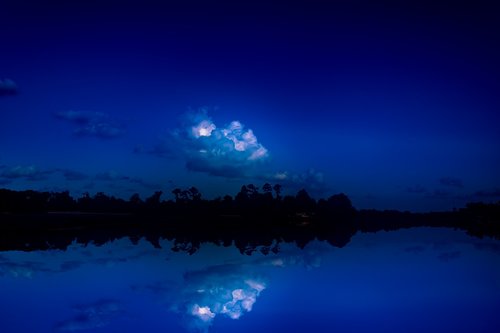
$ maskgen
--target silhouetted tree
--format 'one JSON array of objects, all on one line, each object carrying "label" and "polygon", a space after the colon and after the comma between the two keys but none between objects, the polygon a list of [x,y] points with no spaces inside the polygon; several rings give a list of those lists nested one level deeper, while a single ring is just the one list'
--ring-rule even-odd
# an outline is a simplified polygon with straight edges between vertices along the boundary
[{"label": "silhouetted tree", "polygon": [[[273,186],[268,183],[265,183],[262,188],[264,193],[263,192],[263,197],[265,202],[268,203],[273,200],[272,191],[273,191],[272,187]],[[266,208],[268,208],[267,206]]]},{"label": "silhouetted tree", "polygon": [[142,203],[143,202],[138,193],[135,193],[130,197],[129,202],[133,205],[138,205]]},{"label": "silhouetted tree", "polygon": [[92,200],[90,196],[89,192],[84,192],[81,197],[77,200],[77,205],[79,210],[82,211],[89,211],[91,210]]},{"label": "silhouetted tree", "polygon": [[172,190],[173,195],[174,194],[176,202],[179,202],[180,200],[180,195],[182,191],[182,190],[178,188],[174,188],[176,189]]},{"label": "silhouetted tree", "polygon": [[53,192],[49,194],[48,200],[48,204],[47,209],[53,211],[71,211],[75,209],[76,201],[70,196],[69,191],[64,191],[62,192]]},{"label": "silhouetted tree", "polygon": [[311,198],[305,189],[300,189],[302,190],[298,191],[295,198],[296,200],[297,209],[300,211],[305,212],[312,212],[314,209],[315,203],[314,199]]},{"label": "silhouetted tree", "polygon": [[287,195],[283,197],[282,207],[283,211],[284,214],[288,215],[295,214],[293,213],[297,212],[296,199],[295,197],[290,195]]},{"label": "silhouetted tree", "polygon": [[97,192],[91,200],[91,209],[92,211],[101,212],[109,212],[113,210],[111,208],[110,210],[111,204],[111,197],[107,196],[104,192]]},{"label": "silhouetted tree", "polygon": [[249,197],[249,191],[247,187],[248,186],[243,185],[240,190],[240,192],[238,192],[235,198],[236,201],[240,204],[244,203],[244,202],[248,201]]},{"label": "silhouetted tree", "polygon": [[259,194],[258,191],[258,187],[257,187],[253,184],[248,184],[247,186],[248,194],[249,198],[254,199],[256,199],[257,198]]},{"label": "silhouetted tree", "polygon": [[275,184],[273,187],[274,190],[276,195],[276,199],[279,200],[281,199],[281,194],[282,186],[279,184]]},{"label": "silhouetted tree", "polygon": [[145,202],[147,204],[145,205],[151,206],[158,207],[160,203],[160,198],[163,193],[162,191],[155,191],[154,194],[147,198]]},{"label": "silhouetted tree", "polygon": [[201,194],[199,190],[195,187],[191,187],[188,191],[188,194],[191,200],[196,201],[200,201],[201,199]]},{"label": "silhouetted tree", "polygon": [[137,193],[135,193],[130,197],[129,202],[129,210],[136,212],[138,211],[143,207],[144,203],[140,197],[141,196]]},{"label": "silhouetted tree", "polygon": [[219,207],[223,210],[218,213],[225,214],[232,214],[234,210],[234,205],[233,198],[229,195],[225,195],[222,200],[221,207]]},{"label": "silhouetted tree", "polygon": [[353,209],[353,207],[350,199],[344,193],[340,193],[340,194],[333,195],[328,198],[327,201],[328,206],[333,209],[344,210],[349,210]]}]

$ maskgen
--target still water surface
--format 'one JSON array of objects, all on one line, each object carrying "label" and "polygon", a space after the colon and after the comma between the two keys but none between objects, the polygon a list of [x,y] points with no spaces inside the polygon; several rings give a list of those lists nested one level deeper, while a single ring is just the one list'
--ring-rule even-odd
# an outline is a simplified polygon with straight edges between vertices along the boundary
[{"label": "still water surface", "polygon": [[326,243],[311,242],[302,250],[291,244],[277,244],[278,253],[257,250],[251,255],[242,254],[234,247],[221,247],[205,243],[194,255],[171,251],[172,242],[165,240],[159,250],[144,240],[134,246],[127,238],[100,246],[74,244],[65,251],[13,252],[0,252],[0,333],[32,332],[117,332],[421,332],[500,332],[500,241],[472,238],[457,230],[417,228],[372,234],[357,234],[347,246],[337,249]]}]

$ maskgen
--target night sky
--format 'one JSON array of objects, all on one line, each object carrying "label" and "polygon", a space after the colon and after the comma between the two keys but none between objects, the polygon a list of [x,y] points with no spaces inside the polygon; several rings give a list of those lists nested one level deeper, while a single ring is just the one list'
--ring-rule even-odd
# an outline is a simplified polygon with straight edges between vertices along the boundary
[{"label": "night sky", "polygon": [[363,1],[315,2],[230,1],[226,3],[203,1],[0,1],[0,187],[51,191],[70,190],[73,196],[100,191],[127,199],[136,191],[144,198],[160,189],[168,200],[174,187],[198,186],[205,199],[227,194],[235,195],[243,184],[281,183],[285,192],[292,194],[303,187],[315,198],[346,192],[357,208],[399,209],[417,211],[452,209],[471,201],[492,201],[500,199],[500,12],[494,2],[387,2]]}]

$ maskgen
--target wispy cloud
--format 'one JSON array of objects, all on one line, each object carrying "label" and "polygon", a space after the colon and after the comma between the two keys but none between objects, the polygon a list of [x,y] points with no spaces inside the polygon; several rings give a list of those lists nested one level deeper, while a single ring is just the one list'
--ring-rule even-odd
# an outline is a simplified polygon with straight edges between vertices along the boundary
[{"label": "wispy cloud", "polygon": [[[133,187],[130,191],[137,191],[141,188],[158,190],[162,186],[154,182],[150,182],[138,177],[132,177],[120,174],[114,171],[110,171],[99,173],[94,176],[76,170],[61,168],[45,169],[41,169],[34,165],[24,166],[12,166],[0,165],[0,185],[5,185],[10,184],[16,181],[41,182],[56,179],[61,176],[67,182],[79,182],[88,180],[95,181],[83,186],[84,190],[95,187],[99,188],[104,185],[108,188],[124,188]],[[53,186],[50,186],[46,189],[50,191],[55,190]],[[68,188],[64,188],[60,190],[65,190]]]},{"label": "wispy cloud", "polygon": [[474,193],[473,197],[484,198],[500,198],[500,188],[497,188],[495,189],[481,190]]},{"label": "wispy cloud", "polygon": [[96,180],[105,181],[119,181],[126,180],[126,181],[130,180],[130,177],[128,176],[122,175],[114,171],[106,171],[108,172],[98,173],[95,177]]},{"label": "wispy cloud", "polygon": [[78,181],[85,180],[89,178],[87,174],[77,171],[73,170],[65,169],[64,170],[60,170],[66,181]]},{"label": "wispy cloud", "polygon": [[110,324],[110,322],[118,318],[124,313],[123,307],[122,303],[116,300],[109,300],[103,299],[91,304],[77,305],[73,307],[75,314],[72,318],[57,323],[55,327],[56,331],[67,332],[91,330],[104,327]]},{"label": "wispy cloud", "polygon": [[13,81],[9,79],[0,79],[0,96],[16,95],[18,93],[18,89],[16,83]]},{"label": "wispy cloud", "polygon": [[97,181],[110,183],[115,185],[120,182],[135,185],[139,185],[146,188],[153,189],[159,189],[160,185],[148,182],[141,178],[137,177],[132,177],[125,175],[119,173],[115,171],[106,171],[108,172],[99,173],[93,178]]},{"label": "wispy cloud", "polygon": [[447,191],[439,189],[435,189],[430,195],[430,196],[435,197],[446,197],[451,195],[451,193]]},{"label": "wispy cloud", "polygon": [[463,183],[461,179],[452,177],[443,177],[439,179],[440,184],[448,187],[463,188]]},{"label": "wispy cloud", "polygon": [[176,158],[179,154],[175,152],[175,150],[172,145],[172,140],[171,135],[167,137],[159,137],[157,143],[151,148],[147,148],[143,145],[136,145],[133,149],[133,153],[138,154],[147,154],[162,158]]},{"label": "wispy cloud", "polygon": [[295,190],[299,189],[304,188],[308,189],[312,194],[316,194],[320,195],[327,191],[327,187],[324,180],[324,174],[321,172],[314,169],[310,169],[305,172],[301,173],[295,173],[284,171],[276,172],[272,174],[268,174],[263,177],[261,177],[262,181],[273,183],[278,183],[286,189]]},{"label": "wispy cloud", "polygon": [[32,165],[30,166],[21,166],[7,167],[3,169],[0,173],[0,179],[14,180],[17,179],[23,179],[31,181],[37,181],[46,180],[49,176],[55,172],[54,170],[41,170],[36,167]]},{"label": "wispy cloud", "polygon": [[74,134],[80,136],[87,136],[96,137],[104,139],[109,139],[118,137],[124,134],[125,132],[122,126],[111,118],[108,114],[99,112],[75,111],[70,110],[70,111],[56,113],[55,116],[59,119],[67,121],[75,125]]},{"label": "wispy cloud", "polygon": [[445,262],[450,262],[448,261],[459,259],[461,256],[462,255],[460,251],[453,251],[449,252],[444,252],[440,254],[437,256],[439,260]]},{"label": "wispy cloud", "polygon": [[424,187],[420,185],[416,185],[414,186],[410,186],[406,188],[406,192],[408,193],[417,194],[424,194],[428,193],[428,190]]},{"label": "wispy cloud", "polygon": [[16,180],[35,181],[43,181],[48,180],[51,176],[56,175],[62,175],[66,181],[79,181],[87,179],[88,175],[79,171],[68,169],[60,169],[56,168],[52,169],[41,169],[35,165],[31,165],[25,166],[20,165],[16,166],[0,166],[0,184],[6,184]]}]

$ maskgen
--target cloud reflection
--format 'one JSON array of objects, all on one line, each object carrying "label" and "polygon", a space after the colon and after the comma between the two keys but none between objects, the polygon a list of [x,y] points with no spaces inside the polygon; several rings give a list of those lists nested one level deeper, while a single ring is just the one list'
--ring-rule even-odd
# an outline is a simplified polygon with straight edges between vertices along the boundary
[{"label": "cloud reflection", "polygon": [[90,330],[107,326],[114,319],[124,313],[122,303],[116,300],[103,299],[93,303],[74,306],[73,309],[76,313],[74,317],[57,323],[55,327],[56,331],[65,332],[72,332],[77,331]]},{"label": "cloud reflection", "polygon": [[261,292],[266,289],[267,284],[262,277],[246,272],[238,265],[222,265],[220,266],[213,266],[206,269],[194,272],[189,272],[184,275],[184,284],[180,291],[178,300],[176,304],[172,304],[171,309],[184,315],[186,319],[188,327],[195,330],[206,331],[211,325],[213,321],[217,316],[221,316],[233,319],[238,319],[246,313],[251,311]]}]

